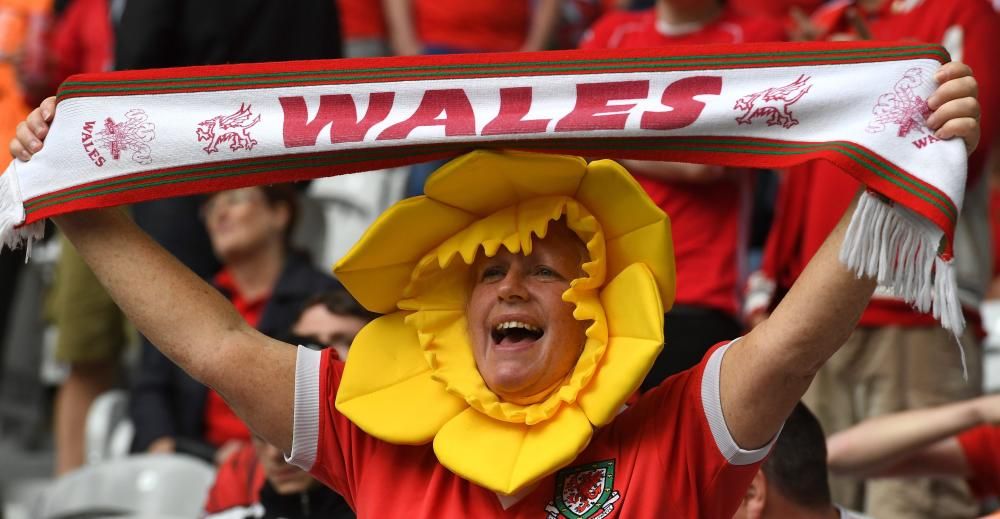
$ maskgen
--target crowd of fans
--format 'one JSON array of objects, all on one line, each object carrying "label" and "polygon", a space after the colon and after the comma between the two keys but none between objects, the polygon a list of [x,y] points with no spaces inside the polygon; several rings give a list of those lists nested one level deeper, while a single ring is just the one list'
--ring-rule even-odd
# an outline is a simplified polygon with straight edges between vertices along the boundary
[{"label": "crowd of fans", "polygon": [[[1000,16],[988,0],[360,0],[276,2],[271,0],[0,0],[0,142],[7,142],[28,111],[73,73],[227,63],[399,55],[644,47],[809,40],[915,40],[940,44],[974,70],[980,88],[983,139],[969,163],[969,185],[955,245],[962,302],[970,327],[960,341],[969,367],[967,379],[950,333],[890,294],[877,294],[845,346],[821,370],[746,495],[737,517],[845,517],[852,508],[876,518],[974,517],[990,508],[988,498],[1000,497],[1000,400],[978,397],[982,392],[982,301],[997,295],[996,212],[990,212],[1000,161],[991,159],[1000,111],[1000,71],[990,61],[1000,48]],[[62,241],[56,275],[47,296],[48,313],[58,332],[56,358],[70,367],[52,405],[57,477],[84,465],[83,426],[92,402],[111,387],[128,387],[133,452],[195,455],[218,467],[218,477],[204,506],[204,517],[352,517],[343,498],[285,462],[279,449],[254,436],[219,394],[196,381],[133,331],[66,239]],[[309,185],[279,185],[143,203],[129,209],[136,222],[174,255],[221,291],[250,325],[270,336],[317,348],[332,348],[345,359],[353,336],[372,318],[331,276],[329,268],[379,212],[401,197],[417,195],[437,163],[388,171],[314,181]],[[738,336],[765,320],[847,208],[859,185],[827,163],[814,162],[785,171],[740,172],[716,166],[625,160],[623,164],[671,219],[678,278],[676,304],[664,319],[667,346],[642,385],[642,392],[699,363],[713,344]],[[5,253],[0,263],[0,325],[10,313],[20,264]],[[123,366],[124,350],[139,347],[138,363]],[[827,457],[835,476],[827,483]],[[828,454],[823,435],[832,435]]]}]

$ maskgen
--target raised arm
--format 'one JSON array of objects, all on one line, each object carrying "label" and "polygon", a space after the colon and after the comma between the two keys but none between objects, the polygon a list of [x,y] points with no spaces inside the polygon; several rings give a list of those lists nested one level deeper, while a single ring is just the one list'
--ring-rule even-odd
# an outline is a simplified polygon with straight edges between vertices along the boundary
[{"label": "raised arm", "polygon": [[[840,263],[838,255],[854,207],[846,213],[772,315],[729,349],[722,363],[720,389],[724,416],[732,436],[741,448],[750,449],[761,447],[771,440],[808,387],[819,368],[839,349],[855,327],[875,288],[874,280],[857,278]],[[961,63],[949,63],[938,71],[936,78],[941,85],[927,101],[933,112],[926,122],[938,138],[961,137],[969,152],[975,148],[979,137],[977,90],[969,68]]]},{"label": "raised arm", "polygon": [[424,44],[420,39],[416,29],[413,17],[413,0],[382,0],[390,43],[396,55],[416,55],[422,53]]},{"label": "raised arm", "polygon": [[561,5],[561,0],[538,0],[535,4],[527,37],[521,51],[541,51],[546,49],[549,44],[556,26],[558,25]]},{"label": "raised arm", "polygon": [[[108,292],[134,325],[168,357],[196,379],[218,391],[256,433],[288,452],[291,444],[294,391],[295,348],[269,338],[248,326],[226,299],[147,236],[119,209],[106,209],[63,215],[54,219]],[[11,155],[24,159],[39,149],[55,109],[54,98],[49,98],[17,127],[17,136],[10,144]]]},{"label": "raised arm", "polygon": [[827,441],[829,469],[837,473],[861,477],[937,475],[968,477],[969,467],[955,435],[977,426],[1000,423],[1000,395],[991,395],[932,408],[908,411],[874,418],[831,436]]}]

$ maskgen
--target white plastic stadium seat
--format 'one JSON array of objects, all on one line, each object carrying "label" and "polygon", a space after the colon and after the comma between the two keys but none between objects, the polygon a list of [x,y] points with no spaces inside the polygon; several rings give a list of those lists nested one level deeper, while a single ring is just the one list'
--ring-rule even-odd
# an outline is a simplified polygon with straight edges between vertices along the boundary
[{"label": "white plastic stadium seat", "polygon": [[32,517],[43,519],[85,518],[94,517],[193,518],[199,516],[209,489],[215,477],[215,470],[211,465],[195,458],[182,455],[159,455],[141,454],[84,467],[55,480],[40,500]]},{"label": "white plastic stadium seat", "polygon": [[[85,448],[85,460],[88,465],[96,464],[127,454],[131,438],[132,427],[127,414],[128,396],[127,392],[123,390],[111,390],[103,393],[96,398],[88,411],[86,420],[84,436]],[[125,441],[125,448],[121,448],[121,443]],[[128,438],[121,438],[126,434]]]}]

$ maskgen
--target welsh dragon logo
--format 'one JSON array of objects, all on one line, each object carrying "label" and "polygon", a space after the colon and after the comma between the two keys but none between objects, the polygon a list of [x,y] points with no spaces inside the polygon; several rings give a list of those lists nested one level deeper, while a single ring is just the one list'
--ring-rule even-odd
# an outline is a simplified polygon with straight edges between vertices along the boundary
[{"label": "welsh dragon logo", "polygon": [[251,110],[251,106],[241,102],[241,107],[234,113],[226,116],[220,115],[199,123],[196,131],[198,142],[207,141],[208,143],[203,149],[208,155],[219,151],[217,146],[228,142],[230,150],[234,152],[240,149],[251,150],[258,142],[250,136],[249,129],[261,121],[260,115],[254,116]]},{"label": "welsh dragon logo", "polygon": [[787,129],[799,124],[790,107],[801,99],[812,88],[808,81],[812,78],[801,74],[798,79],[783,86],[770,88],[741,97],[735,102],[734,109],[743,111],[742,115],[736,118],[737,124],[752,124],[754,119],[767,117],[766,126],[780,126]]},{"label": "welsh dragon logo", "polygon": [[620,492],[613,489],[615,473],[615,460],[607,460],[564,469],[557,473],[554,499],[545,508],[547,519],[603,519],[612,513],[616,504],[621,498]]},{"label": "welsh dragon logo", "polygon": [[885,130],[888,125],[898,125],[897,136],[903,138],[914,130],[924,134],[925,119],[930,115],[931,111],[925,100],[915,93],[915,89],[924,83],[923,70],[916,68],[911,68],[904,73],[903,77],[896,82],[892,92],[881,94],[872,110],[875,119],[865,129],[870,133],[879,133]]}]

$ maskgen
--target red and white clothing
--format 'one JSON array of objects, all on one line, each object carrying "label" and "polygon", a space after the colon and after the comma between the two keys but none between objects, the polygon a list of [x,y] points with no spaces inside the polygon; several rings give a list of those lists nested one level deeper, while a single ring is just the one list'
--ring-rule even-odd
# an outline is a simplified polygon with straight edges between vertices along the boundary
[{"label": "red and white clothing", "polygon": [[970,470],[971,476],[968,480],[969,485],[975,495],[981,499],[1000,496],[1000,426],[986,425],[970,429],[958,435],[957,438],[965,456],[967,465]]},{"label": "red and white clothing", "polygon": [[222,518],[224,513],[231,517],[262,517],[263,509],[260,503],[260,491],[266,481],[266,474],[259,462],[254,447],[249,443],[242,446],[220,466],[204,507],[204,513],[207,519],[214,516]]},{"label": "red and white clothing", "polygon": [[580,43],[580,48],[587,49],[610,48],[639,48],[699,44],[724,44],[783,41],[785,34],[782,26],[770,18],[762,17],[747,17],[738,15],[726,8],[719,17],[706,24],[671,26],[658,21],[655,9],[641,11],[613,11],[600,18]]},{"label": "red and white clothing", "polygon": [[203,508],[202,519],[275,519],[279,518],[310,519],[325,519],[354,518],[354,515],[340,496],[318,483],[301,492],[281,494],[268,482],[265,470],[258,460],[257,452],[252,444],[244,444],[219,467],[215,480]]},{"label": "red and white clothing", "polygon": [[413,0],[413,20],[418,37],[427,46],[472,52],[495,52],[520,50],[526,41],[532,16],[532,2],[526,0]]},{"label": "red and white clothing", "polygon": [[[745,254],[751,204],[752,175],[735,174],[717,182],[699,184],[663,181],[636,175],[637,179],[655,203],[669,215],[671,220],[677,275],[676,303],[720,310],[731,316],[737,316],[742,288],[741,279],[745,269]],[[741,17],[728,10],[707,25],[676,27],[666,26],[659,21],[654,9],[638,12],[613,12],[602,17],[585,37],[580,47],[584,49],[611,48],[634,48],[717,43],[771,42],[784,40],[784,30],[778,22],[763,17]]]},{"label": "red and white clothing", "polygon": [[[737,447],[723,419],[719,389],[720,366],[729,345],[718,345],[694,368],[670,378],[645,395],[606,426],[597,430],[590,444],[571,465],[539,481],[518,498],[496,494],[456,476],[438,463],[431,445],[405,446],[387,443],[367,435],[336,410],[334,404],[344,367],[327,353],[300,348],[297,357],[294,430],[291,462],[310,471],[315,477],[343,495],[361,519],[390,517],[462,519],[471,517],[558,518],[576,516],[560,513],[568,507],[585,512],[607,513],[607,518],[731,518],[770,446],[751,452]],[[572,500],[578,485],[603,479],[605,492],[586,503]]]},{"label": "red and white clothing", "polygon": [[[860,185],[828,162],[815,161],[791,169],[783,180],[776,205],[775,216],[766,247],[761,271],[751,277],[745,310],[747,314],[769,309],[775,291],[789,288],[847,208]],[[980,90],[979,100],[982,105],[982,143],[992,142],[1000,116],[1000,71],[991,62],[996,49],[1000,48],[1000,18],[982,0],[931,1],[925,0],[886,1],[877,12],[867,13],[865,18],[874,40],[913,40],[943,44],[955,60],[962,60],[973,68]],[[878,292],[861,318],[860,326],[935,326],[935,321],[930,315],[918,313],[900,300]],[[844,9],[855,2],[831,2],[817,12],[813,19],[829,33],[849,31],[851,25],[844,20]],[[968,185],[973,188],[981,176],[990,146],[981,144],[970,160]],[[962,299],[969,310],[966,316],[976,322],[975,302]],[[967,209],[973,210],[972,195],[967,197]],[[969,260],[973,255],[963,253],[963,260]],[[970,218],[964,215],[959,225]],[[964,279],[959,279],[960,290]]]}]

